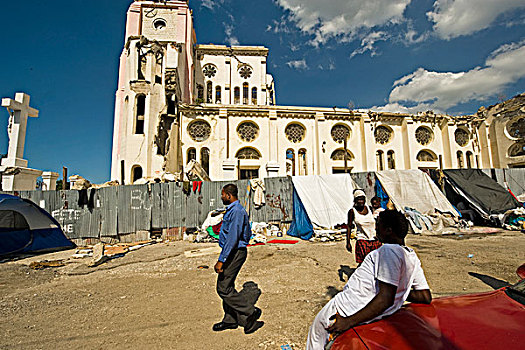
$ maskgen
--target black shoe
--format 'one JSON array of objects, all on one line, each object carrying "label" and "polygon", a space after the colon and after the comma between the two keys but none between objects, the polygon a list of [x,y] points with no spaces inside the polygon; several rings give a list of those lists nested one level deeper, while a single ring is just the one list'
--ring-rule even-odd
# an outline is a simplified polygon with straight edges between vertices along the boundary
[{"label": "black shoe", "polygon": [[245,334],[249,334],[253,333],[263,326],[264,324],[264,322],[262,321],[256,321],[252,327],[250,328],[245,328],[244,331]]},{"label": "black shoe", "polygon": [[238,328],[238,326],[235,322],[235,324],[229,323],[220,322],[213,325],[212,329],[217,332],[222,331],[229,329],[234,329]]},{"label": "black shoe", "polygon": [[245,334],[249,334],[254,332],[256,330],[262,326],[256,327],[257,325],[257,321],[260,317],[262,313],[261,309],[257,307],[255,307],[255,311],[248,317],[244,329]]}]

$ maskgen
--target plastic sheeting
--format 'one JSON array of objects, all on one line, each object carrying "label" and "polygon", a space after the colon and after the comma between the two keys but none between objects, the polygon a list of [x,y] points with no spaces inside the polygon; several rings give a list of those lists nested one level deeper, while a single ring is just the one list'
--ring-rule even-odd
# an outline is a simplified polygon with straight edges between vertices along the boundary
[{"label": "plastic sheeting", "polygon": [[470,205],[482,215],[486,220],[491,215],[505,213],[507,210],[514,209],[520,206],[517,200],[505,189],[479,169],[456,169],[452,170],[444,170],[447,180],[456,191],[468,201]]},{"label": "plastic sheeting", "polygon": [[299,198],[296,190],[294,188],[293,193],[293,220],[291,225],[287,233],[288,235],[301,238],[301,239],[308,240],[312,237],[313,233],[313,225],[309,219],[304,206]]},{"label": "plastic sheeting", "polygon": [[348,174],[336,174],[332,175],[321,175],[292,177],[293,184],[311,222],[314,226],[324,228],[332,228],[336,225],[346,223],[348,210],[353,206],[353,194],[354,187],[352,179]]},{"label": "plastic sheeting", "polygon": [[376,172],[376,176],[379,180],[384,189],[397,209],[404,212],[405,207],[413,208],[424,214],[434,214],[436,209],[442,212],[448,212],[457,217],[459,215],[456,210],[426,173],[419,170],[385,170],[387,171]]}]

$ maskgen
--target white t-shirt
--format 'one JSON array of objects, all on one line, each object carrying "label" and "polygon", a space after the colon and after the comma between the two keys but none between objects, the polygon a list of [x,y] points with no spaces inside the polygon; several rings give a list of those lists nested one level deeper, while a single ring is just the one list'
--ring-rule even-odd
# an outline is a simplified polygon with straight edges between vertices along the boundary
[{"label": "white t-shirt", "polygon": [[350,209],[354,211],[354,222],[356,226],[357,230],[356,238],[359,240],[376,240],[376,231],[375,229],[376,221],[373,215],[371,207],[367,207],[367,214],[363,215],[361,214],[354,208]]},{"label": "white t-shirt", "polygon": [[381,315],[368,322],[370,322],[391,314],[398,310],[406,300],[412,288],[419,290],[430,289],[423,273],[420,261],[416,254],[411,248],[394,244],[383,244],[381,247],[369,253],[365,258],[363,262],[354,272],[346,284],[342,292],[338,293],[334,298],[337,311],[341,316],[346,317],[351,316],[366,306],[379,292],[378,280],[398,287],[395,298],[394,304]]}]

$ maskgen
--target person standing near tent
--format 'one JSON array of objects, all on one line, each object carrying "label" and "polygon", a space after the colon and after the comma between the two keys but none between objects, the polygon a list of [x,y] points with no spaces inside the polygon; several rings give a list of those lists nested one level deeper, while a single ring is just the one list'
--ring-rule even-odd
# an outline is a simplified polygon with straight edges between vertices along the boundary
[{"label": "person standing near tent", "polygon": [[372,251],[381,247],[381,242],[378,241],[375,234],[376,221],[374,217],[372,209],[366,205],[366,196],[363,190],[358,189],[353,192],[354,200],[354,206],[348,211],[348,219],[347,242],[346,247],[349,252],[352,252],[351,239],[351,231],[355,225],[357,229],[355,253],[355,259],[359,266],[368,254]]},{"label": "person standing near tent", "polygon": [[235,280],[240,270],[247,258],[247,246],[251,237],[251,229],[248,215],[246,211],[239,202],[238,197],[238,187],[234,184],[229,184],[223,187],[221,194],[221,199],[224,205],[227,205],[219,235],[219,245],[222,249],[217,262],[214,267],[215,271],[218,275],[217,284],[217,292],[223,302],[223,309],[225,314],[222,321],[213,325],[213,331],[223,331],[229,329],[235,329],[240,325],[244,327],[245,334],[249,334],[254,332],[262,326],[263,322],[257,321],[261,315],[261,310],[249,302],[244,295],[240,294],[235,288]]}]

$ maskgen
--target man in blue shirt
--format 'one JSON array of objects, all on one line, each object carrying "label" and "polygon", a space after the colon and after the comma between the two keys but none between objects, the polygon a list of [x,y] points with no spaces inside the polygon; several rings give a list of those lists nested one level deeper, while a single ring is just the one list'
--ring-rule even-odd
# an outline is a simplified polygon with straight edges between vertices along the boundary
[{"label": "man in blue shirt", "polygon": [[247,334],[253,333],[263,325],[263,322],[257,321],[261,315],[261,310],[253,305],[241,294],[235,288],[235,280],[239,272],[247,257],[247,246],[251,237],[251,231],[248,214],[238,201],[238,190],[236,184],[229,184],[223,187],[221,194],[222,203],[227,206],[219,235],[219,245],[222,249],[217,262],[214,268],[218,274],[217,287],[217,292],[223,301],[223,309],[225,314],[222,321],[213,325],[213,331],[222,331],[228,329],[235,329],[240,325],[244,327],[244,332]]}]

